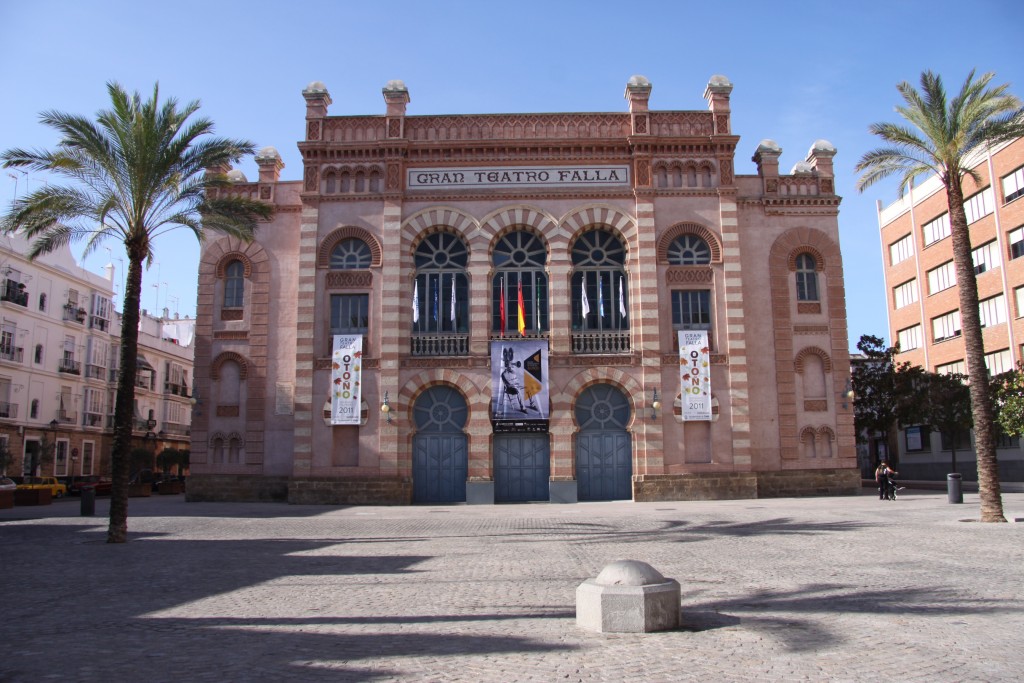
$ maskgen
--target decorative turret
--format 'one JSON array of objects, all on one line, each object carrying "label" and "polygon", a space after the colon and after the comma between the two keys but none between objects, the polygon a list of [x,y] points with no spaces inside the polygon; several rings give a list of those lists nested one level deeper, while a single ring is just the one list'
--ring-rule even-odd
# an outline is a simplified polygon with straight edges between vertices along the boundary
[{"label": "decorative turret", "polygon": [[402,80],[390,80],[382,90],[386,104],[387,132],[387,138],[404,138],[404,120],[407,105],[411,100],[408,89]]},{"label": "decorative turret", "polygon": [[641,75],[634,75],[628,80],[624,97],[629,101],[629,110],[631,114],[631,130],[633,135],[646,135],[650,133],[649,116],[649,99],[652,89],[652,84],[647,78]]},{"label": "decorative turret", "polygon": [[731,130],[730,119],[731,115],[730,96],[733,86],[727,77],[722,75],[715,75],[710,78],[703,97],[708,101],[709,108],[714,115],[714,135],[729,135]]}]

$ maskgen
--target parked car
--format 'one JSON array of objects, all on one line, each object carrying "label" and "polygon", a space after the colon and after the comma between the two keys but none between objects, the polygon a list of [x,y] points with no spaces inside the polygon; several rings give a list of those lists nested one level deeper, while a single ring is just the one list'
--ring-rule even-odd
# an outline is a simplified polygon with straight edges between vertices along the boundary
[{"label": "parked car", "polygon": [[53,498],[61,498],[67,494],[67,486],[54,477],[25,477],[23,483],[17,485],[17,489],[49,489]]},{"label": "parked car", "polygon": [[0,477],[0,490],[14,490],[18,487],[15,481],[7,477]]},{"label": "parked car", "polygon": [[68,490],[69,495],[77,496],[81,494],[82,488],[86,486],[91,486],[95,491],[96,495],[110,495],[112,486],[112,481],[108,478],[102,477],[98,475],[75,476]]}]

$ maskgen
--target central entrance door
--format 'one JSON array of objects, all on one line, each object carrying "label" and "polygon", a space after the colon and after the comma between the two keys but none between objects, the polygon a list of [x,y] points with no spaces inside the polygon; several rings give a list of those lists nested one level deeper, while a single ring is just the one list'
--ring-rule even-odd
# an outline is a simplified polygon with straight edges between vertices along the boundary
[{"label": "central entrance door", "polygon": [[550,446],[548,433],[501,433],[494,435],[493,445],[494,461],[495,502],[516,502],[549,501]]},{"label": "central entrance door", "polygon": [[413,439],[413,500],[417,503],[453,503],[466,501],[466,485],[468,465],[467,439],[464,428],[468,415],[466,400],[458,391],[450,387],[438,386],[426,391],[418,397],[413,410],[417,432]]},{"label": "central entrance door", "polygon": [[631,435],[625,430],[631,414],[630,403],[621,390],[609,384],[596,384],[585,389],[580,395],[576,403],[575,413],[580,430],[576,438],[576,459],[578,498],[583,501],[631,499],[632,456]]}]

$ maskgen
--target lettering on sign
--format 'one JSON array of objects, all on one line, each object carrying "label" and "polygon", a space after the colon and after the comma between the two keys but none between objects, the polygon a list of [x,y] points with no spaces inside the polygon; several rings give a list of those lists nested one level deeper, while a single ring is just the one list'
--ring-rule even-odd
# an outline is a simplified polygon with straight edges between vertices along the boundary
[{"label": "lettering on sign", "polygon": [[548,186],[553,187],[596,186],[623,186],[631,184],[629,166],[568,166],[527,168],[523,167],[471,168],[438,168],[408,169],[407,174],[407,188],[412,189],[428,189],[447,188]]}]

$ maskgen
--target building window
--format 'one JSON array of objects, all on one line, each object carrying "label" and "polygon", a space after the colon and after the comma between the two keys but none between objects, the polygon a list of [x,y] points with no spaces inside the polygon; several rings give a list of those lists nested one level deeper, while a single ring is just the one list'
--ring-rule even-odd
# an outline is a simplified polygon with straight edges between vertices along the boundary
[{"label": "building window", "polygon": [[39,399],[33,399],[30,404],[30,419],[38,419],[39,403]]},{"label": "building window", "polygon": [[975,274],[979,274],[1000,266],[1000,259],[997,241],[993,240],[985,244],[976,248],[972,252],[972,258]]},{"label": "building window", "polygon": [[372,262],[372,254],[370,248],[363,240],[356,238],[347,238],[341,240],[333,249],[330,256],[329,265],[330,270],[364,270],[369,268]]},{"label": "building window", "polygon": [[929,294],[933,294],[955,286],[957,282],[954,261],[949,261],[927,272],[929,290]]},{"label": "building window", "polygon": [[519,299],[522,292],[523,314],[523,334],[542,334],[548,330],[548,283],[546,271],[547,253],[544,243],[537,237],[525,231],[516,231],[503,236],[496,245],[492,254],[492,261],[496,271],[492,283],[492,330],[494,334],[506,335],[519,330]]},{"label": "building window", "polygon": [[927,223],[923,226],[924,244],[927,246],[943,239],[951,234],[949,215],[946,213]]},{"label": "building window", "polygon": [[1003,293],[996,296],[986,299],[979,302],[979,314],[981,327],[985,327],[1005,323],[1007,318],[1006,311],[1006,301]]},{"label": "building window", "polygon": [[961,332],[960,315],[958,310],[956,310],[932,319],[933,337],[933,343],[960,336]]},{"label": "building window", "polygon": [[796,257],[796,275],[797,301],[818,301],[817,265],[814,257],[807,253],[803,253]]},{"label": "building window", "polygon": [[955,439],[950,438],[948,434],[944,432],[940,432],[941,444],[941,450],[946,451],[950,451],[954,447],[959,451],[970,449],[972,447],[969,430],[965,430],[957,433]]},{"label": "building window", "polygon": [[1020,227],[1015,229],[1008,234],[1010,246],[1010,256],[1011,260],[1018,258],[1024,254],[1024,227]]},{"label": "building window", "polygon": [[984,357],[986,368],[990,377],[1013,369],[1009,349],[1004,349],[995,352],[987,353]]},{"label": "building window", "polygon": [[46,312],[47,297],[45,293],[40,293],[38,301],[38,310],[42,312]]},{"label": "building window", "polygon": [[1014,294],[1016,305],[1016,317],[1024,316],[1024,286],[1014,288]]},{"label": "building window", "polygon": [[915,278],[893,288],[894,308],[898,309],[910,304],[917,302],[919,297],[919,291],[917,282]]},{"label": "building window", "polygon": [[913,234],[908,234],[889,246],[890,258],[891,265],[895,265],[912,257],[914,253]]},{"label": "building window", "polygon": [[711,290],[672,290],[672,322],[674,330],[704,330],[709,332],[709,345],[711,341],[710,333],[712,329]]},{"label": "building window", "polygon": [[702,265],[711,263],[711,250],[706,241],[693,234],[684,234],[675,239],[668,248],[667,256],[669,265]]},{"label": "building window", "polygon": [[468,332],[469,310],[469,295],[468,278],[465,271],[468,263],[468,249],[462,239],[455,235],[447,233],[434,233],[423,240],[416,249],[414,260],[417,268],[414,287],[413,328],[415,333]]},{"label": "building window", "polygon": [[35,348],[34,355],[34,361],[36,365],[42,364],[43,360],[43,348],[44,348],[42,344],[37,344]]},{"label": "building window", "polygon": [[992,213],[994,208],[993,192],[991,186],[967,199],[963,204],[968,225]]},{"label": "building window", "polygon": [[345,334],[364,334],[368,333],[369,309],[368,304],[369,294],[333,294],[330,298],[330,330],[332,335]]},{"label": "building window", "polygon": [[900,352],[909,351],[921,347],[921,327],[920,324],[898,331],[898,341]]},{"label": "building window", "polygon": [[945,364],[936,366],[935,371],[938,374],[948,375],[953,374],[966,375],[966,367],[963,360],[960,360]]},{"label": "building window", "polygon": [[930,428],[926,426],[909,426],[904,430],[906,446],[906,451],[917,451],[930,450]]},{"label": "building window", "polygon": [[[610,331],[625,330],[629,328],[628,307],[624,266],[626,253],[625,247],[618,237],[605,230],[593,230],[580,236],[573,246],[572,255],[573,266],[572,285],[573,311],[573,329],[587,331]],[[689,256],[697,256],[695,251]]]},{"label": "building window", "polygon": [[244,303],[244,264],[239,260],[233,260],[225,267],[224,292],[223,308],[242,308]]},{"label": "building window", "polygon": [[1004,198],[1004,202],[1011,202],[1024,194],[1024,166],[1017,169],[1002,179],[1002,185]]}]

